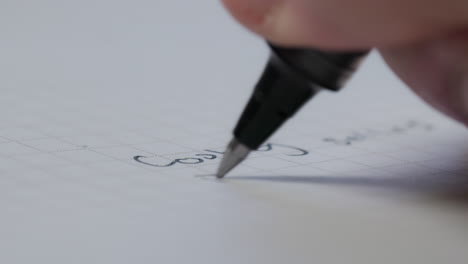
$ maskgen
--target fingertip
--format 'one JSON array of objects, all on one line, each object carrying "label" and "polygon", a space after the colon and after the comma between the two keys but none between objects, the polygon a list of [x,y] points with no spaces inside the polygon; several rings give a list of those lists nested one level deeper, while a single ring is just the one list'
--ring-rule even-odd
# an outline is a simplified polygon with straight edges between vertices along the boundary
[{"label": "fingertip", "polygon": [[269,41],[278,45],[289,46],[294,46],[311,47],[327,49],[344,49],[363,48],[360,46],[354,47],[345,34],[341,34],[339,29],[333,26],[330,19],[322,19],[318,14],[312,15],[310,3],[302,0],[222,0],[222,3],[235,19],[251,31],[261,36]]},{"label": "fingertip", "polygon": [[237,21],[249,29],[259,34],[262,34],[266,20],[274,6],[282,0],[221,0],[224,6]]}]

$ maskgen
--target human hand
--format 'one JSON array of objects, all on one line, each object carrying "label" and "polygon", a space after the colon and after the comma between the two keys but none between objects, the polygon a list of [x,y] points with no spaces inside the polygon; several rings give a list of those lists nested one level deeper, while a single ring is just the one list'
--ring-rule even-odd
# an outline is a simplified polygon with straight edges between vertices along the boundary
[{"label": "human hand", "polygon": [[344,50],[377,48],[393,71],[420,96],[436,108],[468,126],[468,1],[464,0],[222,0],[225,6],[240,23],[274,43],[282,45]]}]

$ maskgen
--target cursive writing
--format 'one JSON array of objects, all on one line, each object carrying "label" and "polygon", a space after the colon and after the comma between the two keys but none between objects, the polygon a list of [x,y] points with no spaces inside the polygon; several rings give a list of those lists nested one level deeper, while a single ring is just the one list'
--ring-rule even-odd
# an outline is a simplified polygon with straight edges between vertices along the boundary
[{"label": "cursive writing", "polygon": [[[201,164],[208,160],[214,160],[218,158],[225,153],[208,149],[203,151],[203,153],[194,154],[193,156],[189,157],[183,157],[170,160],[166,162],[157,161],[156,159],[161,158],[161,156],[135,156],[134,159],[137,162],[150,166],[154,167],[163,168],[172,167],[178,164],[192,165]],[[260,152],[269,152],[273,151],[277,149],[282,149],[289,151],[283,155],[290,156],[304,156],[310,154],[307,150],[300,148],[292,146],[281,144],[269,143],[261,146],[257,151]]]},{"label": "cursive writing", "polygon": [[323,139],[323,141],[332,143],[338,145],[350,145],[354,143],[359,142],[365,141],[370,139],[385,136],[389,136],[403,134],[415,130],[426,131],[430,131],[434,129],[433,125],[429,123],[421,122],[412,120],[402,125],[395,125],[388,129],[384,130],[369,129],[362,131],[353,133],[343,138],[328,137]]}]

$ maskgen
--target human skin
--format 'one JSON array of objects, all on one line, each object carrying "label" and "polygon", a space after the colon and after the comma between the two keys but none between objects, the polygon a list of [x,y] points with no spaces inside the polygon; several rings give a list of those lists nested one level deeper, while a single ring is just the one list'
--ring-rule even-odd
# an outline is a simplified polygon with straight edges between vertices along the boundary
[{"label": "human skin", "polygon": [[391,69],[419,96],[439,110],[468,126],[468,0],[462,0],[222,0],[225,6],[238,21],[249,29],[276,44],[303,47],[313,47],[328,50],[355,50],[377,48]]}]

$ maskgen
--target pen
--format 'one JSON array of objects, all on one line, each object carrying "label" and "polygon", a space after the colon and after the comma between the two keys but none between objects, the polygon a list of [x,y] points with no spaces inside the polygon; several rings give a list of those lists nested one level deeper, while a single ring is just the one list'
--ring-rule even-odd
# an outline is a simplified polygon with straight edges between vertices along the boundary
[{"label": "pen", "polygon": [[270,58],[262,75],[234,130],[234,137],[228,145],[216,175],[218,178],[222,178],[245,159],[251,151],[257,149],[278,129],[303,106],[306,102],[323,89],[338,91],[354,73],[363,58],[370,52],[368,51],[344,52],[334,52],[311,49],[280,47],[269,44],[271,51]]}]

